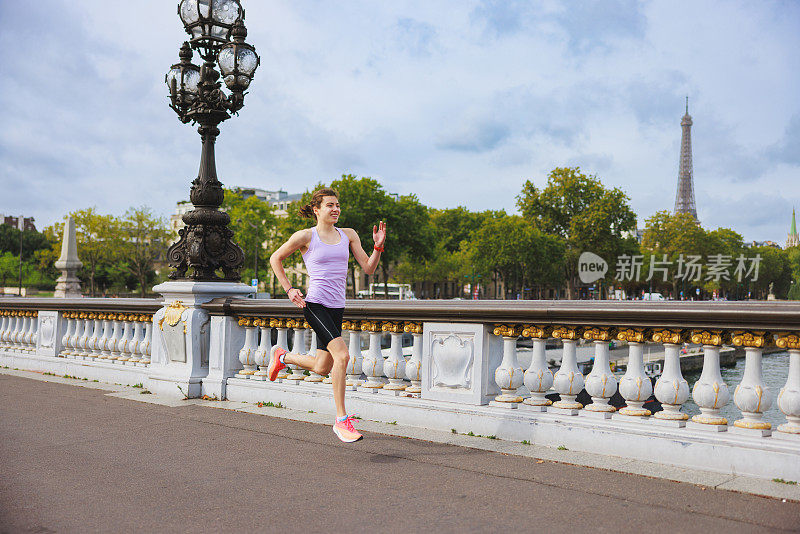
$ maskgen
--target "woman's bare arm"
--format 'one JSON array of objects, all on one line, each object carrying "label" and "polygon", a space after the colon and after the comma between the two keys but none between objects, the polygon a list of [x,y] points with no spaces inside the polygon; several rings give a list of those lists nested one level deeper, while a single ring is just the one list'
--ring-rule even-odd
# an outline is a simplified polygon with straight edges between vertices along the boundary
[{"label": "woman's bare arm", "polygon": [[[302,293],[298,288],[293,288],[284,270],[283,263],[291,254],[298,250],[305,249],[310,242],[311,236],[311,229],[305,229],[294,233],[288,240],[271,255],[270,260],[270,264],[279,282],[284,289],[292,302],[301,308],[305,306]],[[294,290],[289,294],[290,289]]]},{"label": "woman's bare arm", "polygon": [[[350,245],[354,258],[366,274],[371,275],[376,271],[380,260],[381,252],[374,248],[372,254],[368,256],[361,244],[360,238],[355,230],[348,228],[344,230],[350,240]],[[385,242],[386,232],[386,225],[381,221],[380,225],[373,228],[373,238],[375,243],[375,247],[382,248]]]}]

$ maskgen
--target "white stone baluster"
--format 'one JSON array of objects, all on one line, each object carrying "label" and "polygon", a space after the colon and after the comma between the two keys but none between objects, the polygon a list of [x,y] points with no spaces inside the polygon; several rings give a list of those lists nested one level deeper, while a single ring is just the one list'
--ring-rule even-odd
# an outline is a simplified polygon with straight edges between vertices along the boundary
[{"label": "white stone baluster", "polygon": [[7,310],[2,310],[2,314],[3,318],[2,327],[0,327],[0,348],[6,349],[7,344],[6,337],[10,326],[12,317],[11,315],[11,311]]},{"label": "white stone baluster", "polygon": [[[308,332],[310,329],[311,338],[309,347],[308,354],[316,358],[317,354],[318,340],[316,332],[312,330],[310,324],[306,322],[305,326]],[[324,377],[320,375],[313,371],[310,371],[310,375],[305,377],[304,381],[314,384],[323,383]]]},{"label": "white stone baluster", "polygon": [[9,324],[10,320],[10,316],[7,310],[0,311],[0,316],[2,316],[2,321],[0,324],[0,348],[5,348],[5,334]]},{"label": "white stone baluster", "polygon": [[610,418],[611,414],[617,410],[609,404],[609,399],[617,392],[617,380],[610,368],[609,342],[614,336],[613,330],[606,328],[595,328],[584,330],[583,338],[594,342],[594,360],[591,372],[587,376],[585,380],[585,387],[593,402],[585,406],[583,415],[606,418]]},{"label": "white stone baluster", "polygon": [[114,318],[111,337],[108,343],[108,348],[110,355],[108,359],[113,361],[117,361],[121,355],[120,347],[123,333],[124,321],[127,315],[123,314],[117,313]]},{"label": "white stone baluster", "polygon": [[31,326],[26,340],[28,347],[28,351],[32,353],[36,352],[37,348],[38,340],[38,328],[39,324],[38,317],[38,311],[32,312]]},{"label": "white stone baluster", "polygon": [[[290,319],[286,325],[293,329],[293,340],[291,353],[295,354],[304,354],[307,352],[305,336],[304,320],[300,319]],[[298,383],[304,380],[305,376],[303,369],[295,365],[288,365],[292,372],[284,379],[293,383]]]},{"label": "white stone baluster", "polygon": [[717,431],[727,431],[727,419],[721,416],[721,409],[729,402],[731,397],[726,384],[722,378],[720,368],[720,348],[722,344],[722,331],[692,331],[692,343],[703,344],[704,357],[702,373],[692,390],[692,397],[702,413],[691,418],[690,426],[694,429]]},{"label": "white stone baluster", "polygon": [[382,332],[379,324],[373,321],[363,321],[361,324],[362,331],[369,332],[369,346],[367,352],[362,361],[362,370],[366,377],[366,382],[361,385],[358,389],[360,391],[373,393],[384,387],[384,380],[382,374],[384,361],[381,350],[381,344]]},{"label": "white stone baluster", "polygon": [[103,360],[109,359],[111,355],[109,348],[109,343],[113,335],[112,328],[113,330],[113,321],[117,315],[112,313],[110,314],[103,314],[103,323],[102,334],[98,340],[98,344],[100,349],[100,355],[96,358]]},{"label": "white stone baluster", "polygon": [[260,318],[255,320],[255,326],[260,329],[259,340],[259,344],[256,350],[255,358],[255,362],[259,369],[250,378],[263,381],[267,379],[268,371],[269,359],[271,355],[271,331],[269,318]]},{"label": "white stone baluster", "polygon": [[763,380],[762,363],[762,354],[763,348],[772,338],[763,331],[755,332],[734,332],[732,339],[734,346],[745,346],[745,370],[741,381],[734,390],[734,401],[744,417],[735,421],[731,432],[754,435],[763,437],[771,435],[771,424],[764,420],[764,412],[772,405],[772,396]]},{"label": "white stone baluster", "polygon": [[66,343],[69,353],[67,357],[75,359],[84,359],[84,350],[80,343],[80,339],[83,334],[86,323],[86,314],[82,312],[69,312],[73,326],[70,331]]},{"label": "white stone baluster", "polygon": [[656,399],[661,403],[662,409],[654,414],[654,422],[665,426],[681,427],[685,426],[689,415],[680,411],[681,405],[688,399],[690,390],[687,381],[682,377],[680,365],[680,352],[683,336],[680,330],[659,329],[653,332],[652,341],[656,343],[663,343],[665,354],[663,367],[661,376],[657,380],[654,390]]},{"label": "white stone baluster", "polygon": [[16,330],[14,334],[13,340],[14,348],[20,351],[23,347],[24,341],[24,335],[30,321],[26,311],[20,311],[18,312],[20,319],[18,322]]},{"label": "white stone baluster", "polygon": [[644,408],[644,404],[653,392],[653,386],[650,378],[646,375],[643,362],[645,334],[644,329],[624,329],[617,333],[617,339],[628,342],[628,359],[625,373],[619,384],[619,390],[627,405],[619,410],[621,416],[646,418],[651,415],[651,411]]},{"label": "white stone baluster", "polygon": [[84,348],[84,355],[85,359],[95,359],[99,358],[102,352],[101,340],[103,333],[103,321],[106,314],[98,313],[91,313],[87,315],[84,333],[80,342],[80,346]]},{"label": "white stone baluster", "polygon": [[584,378],[577,366],[576,351],[577,338],[579,337],[577,329],[569,327],[556,327],[553,332],[553,337],[562,339],[563,347],[561,364],[554,377],[554,388],[561,398],[547,410],[568,415],[577,415],[583,406],[575,400],[584,386]]},{"label": "white stone baluster", "polygon": [[62,357],[73,357],[72,352],[74,348],[70,346],[70,339],[74,332],[78,322],[73,317],[73,312],[66,311],[62,314],[62,318],[66,322],[66,326],[64,334],[62,337],[61,342],[62,349],[58,356]]},{"label": "white stone baluster", "polygon": [[151,362],[150,358],[152,341],[152,315],[143,315],[144,319],[144,324],[145,330],[143,340],[140,346],[140,351],[142,355],[141,364],[145,365],[149,365]]},{"label": "white stone baluster", "polygon": [[[349,346],[348,344],[349,359],[346,371],[346,389],[354,391],[363,383],[361,379],[363,358],[361,350],[361,324],[357,321],[344,321],[343,328],[349,330]],[[332,383],[330,376],[323,381],[326,383]]]},{"label": "white stone baluster", "polygon": [[28,347],[27,346],[27,335],[29,331],[31,322],[31,316],[29,311],[22,311],[24,318],[22,327],[17,337],[18,350],[22,352],[26,352]]},{"label": "white stone baluster", "polygon": [[410,381],[410,385],[405,389],[405,393],[417,396],[421,393],[421,376],[422,354],[422,347],[423,325],[419,323],[406,323],[404,329],[407,332],[412,334],[413,340],[411,355],[410,359],[406,363],[405,370],[406,376]]},{"label": "white stone baluster", "polygon": [[9,335],[9,348],[16,350],[19,346],[17,341],[22,329],[25,322],[24,311],[15,311],[11,312],[14,314],[15,320],[12,326],[12,329]]},{"label": "white stone baluster", "polygon": [[255,353],[257,349],[257,341],[258,329],[255,327],[253,318],[241,317],[238,321],[239,325],[245,328],[245,338],[243,346],[239,352],[239,361],[243,364],[243,369],[236,374],[236,378],[249,378],[256,372]]},{"label": "white stone baluster", "polygon": [[128,361],[131,364],[136,364],[141,362],[141,357],[140,348],[143,331],[143,324],[141,319],[141,315],[132,315],[131,319],[133,327],[133,332],[130,340],[127,346],[128,351],[130,354]]},{"label": "white stone baluster", "polygon": [[493,335],[503,337],[503,355],[501,363],[495,371],[494,376],[496,384],[501,390],[501,394],[496,396],[489,404],[493,406],[507,408],[515,408],[523,401],[523,397],[517,394],[517,390],[523,385],[523,371],[518,362],[516,344],[521,331],[521,327],[514,325],[495,325]]},{"label": "white stone baluster", "polygon": [[389,352],[388,356],[383,363],[383,375],[388,381],[381,389],[381,393],[393,395],[399,395],[410,384],[405,381],[405,372],[406,362],[403,356],[402,349],[402,339],[403,327],[402,323],[384,322],[381,328],[383,332],[389,332],[391,337]]},{"label": "white stone baluster", "polygon": [[778,426],[777,431],[771,436],[774,438],[794,440],[800,442],[800,335],[796,333],[781,333],[776,336],[775,342],[778,347],[788,349],[789,355],[789,366],[787,380],[777,397],[777,405],[780,410],[787,418],[787,422]]},{"label": "white stone baluster", "polygon": [[[289,351],[287,319],[276,319],[270,324],[277,328],[276,346],[277,346]],[[287,368],[283,368],[278,374],[277,379],[282,380],[288,376]]]},{"label": "white stone baluster", "polygon": [[554,379],[553,375],[549,368],[546,357],[546,340],[549,336],[551,329],[547,327],[540,327],[532,325],[525,327],[522,332],[522,337],[530,337],[532,341],[532,352],[530,364],[523,376],[523,381],[531,396],[524,399],[522,408],[533,411],[546,411],[547,407],[553,403],[545,397],[546,392],[552,387]]},{"label": "white stone baluster", "polygon": [[117,348],[120,354],[117,361],[126,362],[130,362],[132,357],[133,320],[137,316],[128,314],[124,317],[122,338],[119,340]]},{"label": "white stone baluster", "polygon": [[142,362],[142,341],[144,341],[144,323],[146,315],[135,315],[133,318],[133,337],[130,344],[131,356],[129,362],[137,365],[144,365]]}]

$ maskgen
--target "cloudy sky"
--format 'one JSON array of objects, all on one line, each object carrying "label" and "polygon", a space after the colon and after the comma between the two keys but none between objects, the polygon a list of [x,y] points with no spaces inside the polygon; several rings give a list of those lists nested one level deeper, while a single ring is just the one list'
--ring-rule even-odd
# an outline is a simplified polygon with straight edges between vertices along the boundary
[{"label": "cloudy sky", "polygon": [[[628,194],[641,223],[656,211],[673,207],[677,181],[681,118],[687,93],[690,98],[696,196],[700,220],[707,227],[732,227],[748,239],[785,241],[793,207],[800,205],[800,2],[469,1],[397,2],[363,1],[243,0],[250,41],[263,59],[241,115],[223,124],[217,147],[217,167],[222,183],[299,192],[345,173],[376,177],[390,192],[414,193],[429,206],[515,210],[515,198],[526,178],[541,186],[552,167],[576,165]],[[40,229],[74,209],[95,206],[102,212],[120,214],[131,206],[147,205],[167,217],[188,194],[189,182],[197,175],[200,137],[169,110],[163,78],[185,37],[174,1],[41,0],[34,2],[0,1],[0,103],[3,109],[0,133],[0,213],[34,215]]]}]

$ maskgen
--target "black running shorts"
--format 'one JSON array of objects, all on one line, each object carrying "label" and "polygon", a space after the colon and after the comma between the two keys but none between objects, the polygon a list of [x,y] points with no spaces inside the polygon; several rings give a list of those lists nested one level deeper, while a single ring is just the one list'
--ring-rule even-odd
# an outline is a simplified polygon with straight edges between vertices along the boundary
[{"label": "black running shorts", "polygon": [[326,351],[328,345],[332,340],[341,336],[343,314],[344,308],[329,308],[320,304],[306,301],[306,305],[303,309],[305,318],[317,335],[317,347]]}]

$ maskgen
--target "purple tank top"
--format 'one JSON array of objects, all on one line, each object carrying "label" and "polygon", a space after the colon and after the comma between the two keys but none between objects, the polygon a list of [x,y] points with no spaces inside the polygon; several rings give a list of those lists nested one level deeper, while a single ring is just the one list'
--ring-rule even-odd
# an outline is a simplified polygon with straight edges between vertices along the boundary
[{"label": "purple tank top", "polygon": [[322,242],[314,226],[308,249],[303,257],[310,279],[308,291],[305,300],[332,308],[344,308],[345,304],[346,278],[348,269],[349,249],[349,239],[341,229],[336,228],[340,236],[339,243],[332,245]]}]

